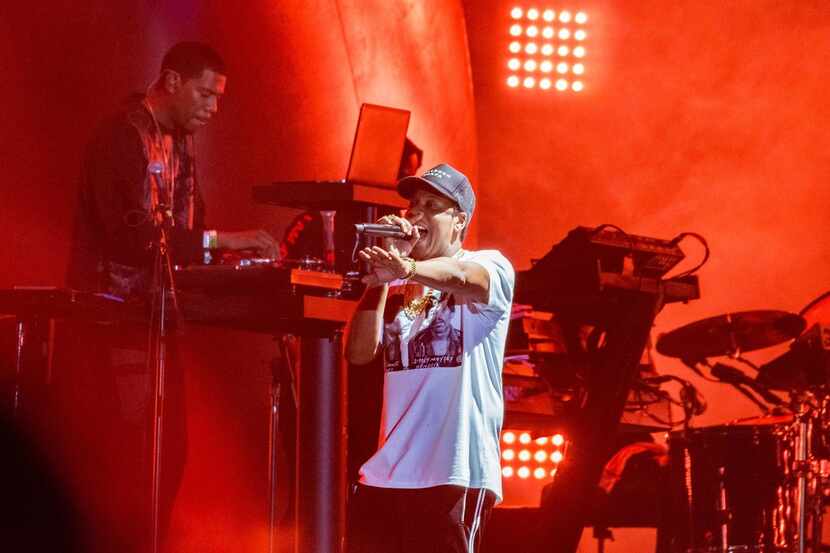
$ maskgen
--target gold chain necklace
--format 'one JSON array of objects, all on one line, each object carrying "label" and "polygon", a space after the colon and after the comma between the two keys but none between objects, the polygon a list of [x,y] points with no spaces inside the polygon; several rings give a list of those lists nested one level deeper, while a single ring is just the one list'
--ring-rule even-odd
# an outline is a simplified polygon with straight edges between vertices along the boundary
[{"label": "gold chain necklace", "polygon": [[[414,319],[418,316],[426,311],[427,312],[439,301],[441,292],[436,290],[431,290],[422,296],[414,298],[407,303],[403,308],[404,314],[410,319]],[[458,259],[465,253],[463,249],[460,249],[450,257]]]},{"label": "gold chain necklace", "polygon": [[415,319],[419,315],[430,310],[437,301],[435,294],[435,291],[431,291],[420,297],[413,298],[408,304],[404,306],[403,311],[406,316],[411,319]]}]

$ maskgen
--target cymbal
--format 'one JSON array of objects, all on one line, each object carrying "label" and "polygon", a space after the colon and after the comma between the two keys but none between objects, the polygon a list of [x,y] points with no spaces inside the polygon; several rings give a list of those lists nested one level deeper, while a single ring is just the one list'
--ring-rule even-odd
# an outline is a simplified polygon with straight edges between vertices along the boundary
[{"label": "cymbal", "polygon": [[760,349],[778,344],[798,336],[804,328],[805,320],[798,315],[778,310],[758,310],[730,313],[708,318],[685,325],[660,336],[656,345],[657,351],[664,355],[696,361],[710,357],[728,355]]},{"label": "cymbal", "polygon": [[774,414],[741,418],[729,422],[726,426],[759,426],[782,425],[790,424],[795,421],[795,417],[792,413],[772,415]]}]

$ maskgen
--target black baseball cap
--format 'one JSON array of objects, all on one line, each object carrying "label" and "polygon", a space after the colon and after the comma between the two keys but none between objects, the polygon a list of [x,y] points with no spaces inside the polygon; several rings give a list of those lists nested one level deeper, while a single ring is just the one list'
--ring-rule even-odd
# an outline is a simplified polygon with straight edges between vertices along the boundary
[{"label": "black baseball cap", "polygon": [[408,199],[412,197],[419,186],[426,186],[455,201],[461,210],[467,214],[467,227],[474,211],[476,200],[471,184],[467,177],[449,164],[439,164],[419,176],[411,176],[401,179],[397,184],[397,190],[401,196]]}]

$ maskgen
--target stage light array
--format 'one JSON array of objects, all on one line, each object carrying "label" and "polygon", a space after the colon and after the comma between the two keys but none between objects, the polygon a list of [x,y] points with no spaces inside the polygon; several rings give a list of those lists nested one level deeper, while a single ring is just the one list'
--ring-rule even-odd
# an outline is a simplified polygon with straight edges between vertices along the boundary
[{"label": "stage light array", "polygon": [[549,8],[541,9],[534,7],[527,8],[516,6],[510,10],[507,69],[506,85],[511,88],[517,88],[580,92],[584,89],[586,45],[589,35],[587,27],[588,17],[584,11],[558,10]]},{"label": "stage light array", "polygon": [[502,433],[501,456],[502,476],[506,479],[512,478],[541,480],[548,481],[555,476],[559,465],[564,459],[566,441],[561,434],[533,439],[530,432],[513,430],[507,430]]}]

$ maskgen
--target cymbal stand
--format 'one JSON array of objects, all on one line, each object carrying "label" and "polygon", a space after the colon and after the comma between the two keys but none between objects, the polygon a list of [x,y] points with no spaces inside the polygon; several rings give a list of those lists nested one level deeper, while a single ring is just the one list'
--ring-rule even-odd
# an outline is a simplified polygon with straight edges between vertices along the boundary
[{"label": "cymbal stand", "polygon": [[278,450],[280,402],[286,400],[285,390],[282,389],[282,371],[287,371],[286,375],[290,386],[290,400],[294,406],[298,405],[297,401],[295,355],[297,340],[295,336],[286,334],[277,338],[279,345],[280,359],[272,363],[271,401],[270,406],[269,429],[269,479],[268,553],[275,553],[275,536],[277,521],[278,502],[277,495],[279,475],[278,466]]},{"label": "cymbal stand", "polygon": [[797,514],[798,518],[797,529],[797,553],[806,553],[807,549],[808,495],[808,481],[811,476],[811,463],[812,453],[811,449],[812,419],[813,410],[808,395],[794,394],[794,410],[796,414],[795,427],[796,425],[794,469],[797,476],[796,487]]}]

